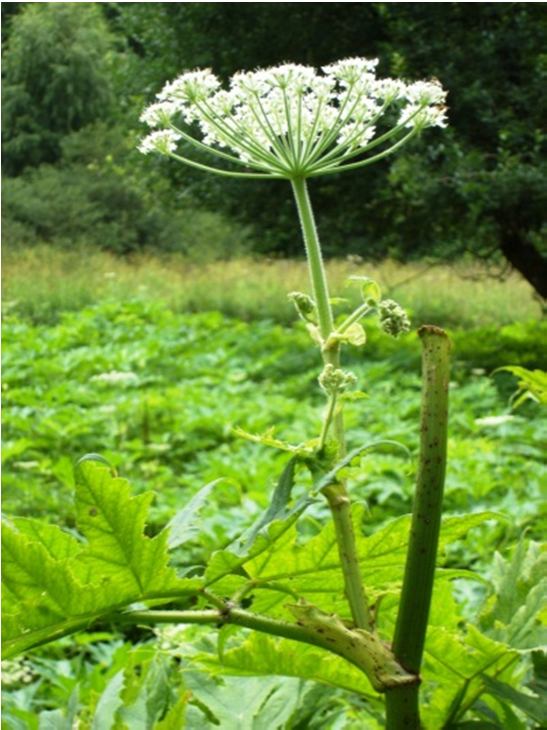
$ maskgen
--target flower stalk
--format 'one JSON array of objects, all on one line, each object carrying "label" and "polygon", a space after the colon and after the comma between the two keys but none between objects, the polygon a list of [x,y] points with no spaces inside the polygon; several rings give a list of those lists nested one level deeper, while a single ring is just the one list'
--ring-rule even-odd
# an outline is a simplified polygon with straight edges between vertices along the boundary
[{"label": "flower stalk", "polygon": [[[333,518],[342,570],[344,575],[345,590],[355,627],[367,629],[371,627],[371,616],[359,565],[352,519],[351,502],[344,483],[339,481],[323,490]],[[307,254],[311,284],[317,310],[319,329],[322,338],[325,343],[334,330],[334,325],[325,270],[319,240],[305,180],[298,178],[292,181],[292,185],[300,221]],[[345,454],[345,437],[342,411],[333,414],[334,433],[339,459]],[[340,346],[336,345],[327,349],[323,348],[323,357],[325,364],[340,368]],[[321,434],[321,443],[326,440],[326,431]],[[334,412],[335,397],[331,397],[331,404]],[[330,418],[325,422],[327,430],[330,423]]]}]

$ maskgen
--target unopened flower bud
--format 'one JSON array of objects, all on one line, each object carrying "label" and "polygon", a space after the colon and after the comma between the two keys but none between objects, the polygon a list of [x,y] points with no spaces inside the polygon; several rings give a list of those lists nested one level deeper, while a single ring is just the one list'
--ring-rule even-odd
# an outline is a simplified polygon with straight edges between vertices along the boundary
[{"label": "unopened flower bud", "polygon": [[380,325],[384,332],[396,338],[401,334],[408,332],[411,326],[409,318],[403,308],[393,300],[387,299],[380,302],[378,306]]},{"label": "unopened flower bud", "polygon": [[314,300],[307,294],[295,291],[287,295],[289,299],[294,305],[299,315],[306,320],[310,320],[309,315],[315,312],[316,306]]}]

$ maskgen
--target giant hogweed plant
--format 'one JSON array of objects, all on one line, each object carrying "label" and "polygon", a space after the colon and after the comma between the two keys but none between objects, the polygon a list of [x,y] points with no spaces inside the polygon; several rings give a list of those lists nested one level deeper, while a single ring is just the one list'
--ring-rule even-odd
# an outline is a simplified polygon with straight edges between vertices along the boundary
[{"label": "giant hogweed plant", "polygon": [[[379,285],[364,276],[353,282],[361,288],[362,304],[346,316],[334,316],[307,184],[307,179],[354,170],[387,157],[427,127],[445,125],[445,93],[437,81],[410,83],[375,77],[376,60],[348,59],[317,70],[293,64],[234,75],[227,91],[207,69],[185,73],[164,88],[142,117],[154,130],[139,144],[142,153],[156,152],[200,170],[232,178],[288,180],[292,186],[309,265],[311,293],[289,293],[324,363],[317,381],[326,399],[324,417],[316,436],[296,446],[278,439],[271,433],[255,435],[238,430],[240,436],[285,451],[288,459],[263,515],[234,541],[213,553],[207,565],[191,567],[181,576],[169,561],[171,550],[183,551],[199,530],[199,511],[216,486],[210,483],[191,499],[157,536],[145,534],[151,494],[132,496],[129,485],[97,455],[84,456],[76,466],[76,530],[68,531],[39,520],[12,517],[4,524],[4,657],[14,656],[67,635],[110,622],[119,627],[206,624],[224,636],[229,627],[245,629],[219,641],[219,654],[192,652],[191,661],[216,674],[283,675],[309,679],[356,693],[361,698],[362,726],[384,714],[386,728],[525,727],[522,713],[539,718],[532,696],[513,689],[524,673],[518,655],[535,647],[535,618],[539,595],[532,580],[525,601],[510,603],[517,580],[535,570],[538,556],[534,547],[520,547],[511,566],[498,559],[498,596],[489,596],[476,627],[468,624],[465,632],[448,581],[473,575],[463,570],[435,569],[437,553],[494,514],[472,514],[441,519],[446,457],[450,341],[436,326],[422,326],[423,380],[420,447],[412,517],[398,517],[369,537],[362,536],[364,508],[354,503],[347,481],[368,451],[405,448],[388,440],[347,447],[343,415],[344,401],[364,396],[354,389],[356,376],[341,367],[342,349],[365,345],[364,317],[377,316],[384,331],[395,338],[409,330],[410,322],[397,302],[382,299]],[[304,540],[298,531],[299,516],[324,498],[332,517],[312,539]],[[192,702],[191,692],[184,693],[158,727],[185,727],[185,705]],[[191,156],[192,148],[217,160],[208,164]],[[431,600],[435,576],[437,604]]]}]

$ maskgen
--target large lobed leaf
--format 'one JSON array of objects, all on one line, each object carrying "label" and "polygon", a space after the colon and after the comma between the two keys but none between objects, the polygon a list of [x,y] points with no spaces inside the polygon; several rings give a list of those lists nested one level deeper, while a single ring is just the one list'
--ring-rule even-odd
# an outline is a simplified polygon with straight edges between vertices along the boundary
[{"label": "large lobed leaf", "polygon": [[222,656],[203,653],[194,657],[194,661],[205,667],[214,674],[245,676],[275,676],[296,677],[317,682],[373,698],[375,693],[364,674],[358,669],[340,657],[313,646],[301,644],[295,651],[295,643],[285,639],[278,639],[258,633],[252,633],[240,645],[222,653]]},{"label": "large lobed leaf", "polygon": [[76,505],[77,521],[81,536],[73,536],[55,526],[28,519],[15,519],[4,526],[2,537],[3,552],[4,618],[4,656],[7,657],[88,626],[98,619],[137,601],[156,602],[169,597],[195,592],[199,588],[200,582],[194,579],[180,579],[168,564],[167,535],[165,531],[152,538],[145,535],[145,523],[151,495],[132,496],[127,482],[112,475],[107,467],[88,460],[79,466],[76,483]]},{"label": "large lobed leaf", "polygon": [[[280,521],[272,523],[270,539],[263,538],[245,557],[236,556],[231,549],[215,552],[205,575],[210,580],[218,582],[214,589],[226,594],[239,589],[246,583],[253,586],[253,611],[291,617],[285,608],[290,596],[304,598],[328,613],[335,613],[349,619],[347,604],[344,598],[344,585],[334,527],[331,521],[314,537],[302,544],[295,525]],[[371,536],[365,537],[361,530],[364,508],[358,507],[353,511],[358,554],[364,582],[372,599],[394,590],[402,580],[410,526],[410,516],[405,516],[391,521]],[[498,519],[497,514],[484,512],[475,514],[449,517],[443,521],[439,548],[441,555],[446,547],[466,534],[471,529],[489,520]],[[242,576],[221,578],[224,573],[243,566],[247,578]]]}]

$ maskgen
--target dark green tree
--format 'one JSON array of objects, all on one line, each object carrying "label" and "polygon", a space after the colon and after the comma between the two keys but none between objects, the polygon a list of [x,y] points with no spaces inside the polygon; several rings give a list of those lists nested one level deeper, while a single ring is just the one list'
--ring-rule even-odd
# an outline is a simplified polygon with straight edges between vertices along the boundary
[{"label": "dark green tree", "polygon": [[425,146],[396,160],[389,172],[389,194],[384,196],[384,207],[395,206],[390,236],[398,236],[402,252],[427,253],[442,244],[441,254],[451,256],[470,251],[484,258],[501,255],[530,282],[540,295],[547,297],[547,232],[545,214],[547,206],[547,172],[544,125],[546,108],[544,90],[547,79],[547,58],[544,51],[547,34],[546,15],[533,3],[482,3],[471,6],[463,3],[398,4],[387,18],[387,31],[393,50],[397,49],[401,71],[413,75],[433,74],[441,79],[449,94],[450,129],[434,146]]},{"label": "dark green tree", "polygon": [[98,119],[108,116],[113,98],[110,79],[112,39],[99,7],[93,3],[25,3],[10,20],[9,34],[3,51],[3,134],[4,170],[9,175],[18,175],[24,168],[47,162],[55,162],[60,158],[62,138]]}]

